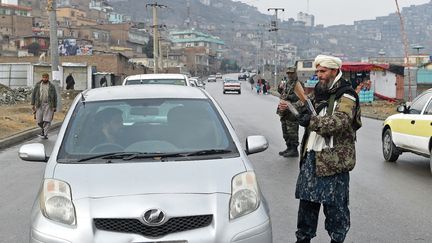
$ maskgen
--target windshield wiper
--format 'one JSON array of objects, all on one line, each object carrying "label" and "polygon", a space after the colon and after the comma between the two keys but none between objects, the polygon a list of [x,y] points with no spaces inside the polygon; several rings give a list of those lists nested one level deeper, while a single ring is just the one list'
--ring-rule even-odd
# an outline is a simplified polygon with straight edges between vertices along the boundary
[{"label": "windshield wiper", "polygon": [[224,154],[233,152],[231,150],[219,149],[205,149],[207,150],[202,150],[191,152],[184,155],[187,156],[196,156],[207,155]]},{"label": "windshield wiper", "polygon": [[123,158],[126,156],[130,156],[137,153],[129,152],[112,152],[110,153],[100,154],[88,157],[87,157],[77,160],[77,162],[81,162],[90,160],[98,158],[106,159],[110,159]]},{"label": "windshield wiper", "polygon": [[175,157],[183,157],[185,156],[184,153],[164,153],[158,152],[154,153],[142,152],[135,152],[137,153],[133,153],[126,157],[123,157],[123,160],[131,160],[137,158],[158,158]]},{"label": "windshield wiper", "polygon": [[123,160],[131,160],[137,158],[159,158],[161,159],[171,157],[178,157],[199,156],[206,155],[223,154],[232,152],[231,150],[215,149],[208,149],[206,150],[202,150],[190,152],[185,152],[165,153],[146,153],[138,152],[127,157],[124,157]]}]

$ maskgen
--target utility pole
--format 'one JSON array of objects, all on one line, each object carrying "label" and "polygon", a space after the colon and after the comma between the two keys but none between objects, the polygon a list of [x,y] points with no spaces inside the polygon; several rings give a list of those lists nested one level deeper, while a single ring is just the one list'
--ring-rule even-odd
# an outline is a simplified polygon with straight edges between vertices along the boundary
[{"label": "utility pole", "polygon": [[406,61],[408,63],[406,63],[408,71],[407,70],[408,76],[408,101],[410,101],[412,100],[411,89],[411,84],[410,69],[410,65],[408,51],[408,39],[405,30],[403,17],[401,14],[398,2],[399,1],[395,0],[396,6],[397,8],[397,12],[399,16],[401,27],[401,33],[404,46],[404,50]]},{"label": "utility pole", "polygon": [[261,28],[267,26],[264,24],[258,24],[258,28],[259,28],[258,32],[258,36],[259,44],[257,55],[257,71],[258,73],[259,71],[262,76],[264,74],[264,70],[261,70],[261,72],[260,72],[261,64],[261,50],[263,47],[263,32]]},{"label": "utility pole", "polygon": [[57,100],[57,110],[61,110],[60,86],[59,73],[59,61],[58,44],[57,29],[56,6],[56,0],[48,0],[47,3],[47,8],[46,8],[49,13],[50,36],[50,47],[51,69],[51,76],[53,84],[55,85],[58,99]]},{"label": "utility pole", "polygon": [[278,72],[277,74],[278,58],[277,52],[278,40],[278,11],[284,11],[284,8],[268,8],[268,11],[272,11],[271,10],[275,11],[275,19],[271,24],[271,29],[268,31],[270,32],[274,31],[275,33],[275,55],[274,66],[275,64],[274,73],[274,87],[277,87],[277,80]]},{"label": "utility pole", "polygon": [[151,3],[153,4],[146,4],[146,8],[147,6],[151,6],[153,9],[153,45],[154,65],[154,73],[158,73],[158,61],[159,55],[158,51],[159,47],[159,37],[158,30],[159,28],[157,14],[157,8],[163,8],[167,7],[165,5],[161,5],[156,3]]}]

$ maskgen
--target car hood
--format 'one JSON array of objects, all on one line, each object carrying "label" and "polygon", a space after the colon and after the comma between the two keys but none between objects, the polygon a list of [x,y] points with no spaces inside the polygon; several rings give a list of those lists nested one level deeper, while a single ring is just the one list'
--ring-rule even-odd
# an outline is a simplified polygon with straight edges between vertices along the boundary
[{"label": "car hood", "polygon": [[226,159],[165,162],[137,162],[121,163],[99,164],[57,164],[53,178],[67,182],[70,186],[74,200],[92,197],[106,197],[130,195],[155,194],[202,193],[231,193],[231,181],[234,176],[246,170],[241,157]]}]

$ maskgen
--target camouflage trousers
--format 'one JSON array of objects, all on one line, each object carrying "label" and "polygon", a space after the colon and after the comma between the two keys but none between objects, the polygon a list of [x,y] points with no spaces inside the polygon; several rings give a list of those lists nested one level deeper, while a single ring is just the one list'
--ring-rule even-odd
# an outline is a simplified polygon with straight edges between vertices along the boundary
[{"label": "camouflage trousers", "polygon": [[319,211],[322,203],[324,209],[324,213],[326,217],[325,222],[325,227],[331,239],[337,242],[343,242],[350,227],[350,212],[348,207],[349,197],[349,173],[347,172],[330,176],[320,177],[316,176],[315,171],[315,152],[311,151],[307,153],[305,161],[301,166],[299,176],[297,182],[295,195],[300,201],[298,214],[297,229],[296,236],[299,241],[315,237],[317,228]]},{"label": "camouflage trousers", "polygon": [[[344,242],[347,233],[350,227],[350,212],[347,205],[341,206],[340,207],[336,206],[323,204],[323,208],[325,217],[325,227],[332,241],[337,242]],[[297,227],[296,236],[298,241],[302,241],[309,240],[316,236],[316,233],[320,208],[321,204],[304,200],[300,200],[298,214],[297,223]]]},{"label": "camouflage trousers", "polygon": [[283,138],[286,144],[287,148],[294,147],[298,147],[299,143],[299,134],[298,136],[299,125],[298,121],[292,121],[288,119],[285,117],[280,117],[281,124],[283,136]]}]

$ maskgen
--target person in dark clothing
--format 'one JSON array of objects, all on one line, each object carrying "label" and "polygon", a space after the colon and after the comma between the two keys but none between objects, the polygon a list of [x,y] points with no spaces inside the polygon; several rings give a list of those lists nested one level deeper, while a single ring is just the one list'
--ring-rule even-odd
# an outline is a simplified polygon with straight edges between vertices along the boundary
[{"label": "person in dark clothing", "polygon": [[66,90],[74,90],[74,87],[75,83],[74,79],[71,72],[67,77],[66,80]]},{"label": "person in dark clothing", "polygon": [[267,81],[264,79],[262,79],[262,87],[264,96],[266,93],[267,95],[267,89],[268,85],[267,87]]},{"label": "person in dark clothing", "polygon": [[100,87],[107,87],[108,83],[107,85],[107,80],[105,74],[100,80]]},{"label": "person in dark clothing", "polygon": [[287,102],[290,102],[292,105],[297,106],[298,98],[294,92],[294,87],[298,81],[296,67],[288,67],[287,72],[288,80],[283,80],[279,86],[278,89],[280,96],[281,101],[278,106],[277,111],[277,115],[279,113],[283,136],[286,145],[286,149],[279,152],[279,155],[286,157],[299,157],[298,149],[299,141],[299,136],[298,132],[299,128],[299,124],[297,118],[288,108]]}]

